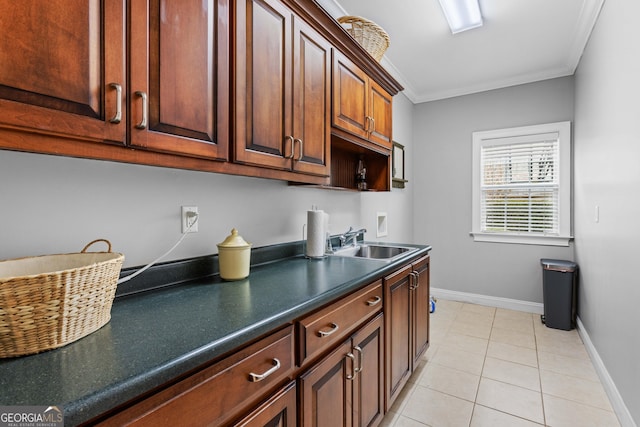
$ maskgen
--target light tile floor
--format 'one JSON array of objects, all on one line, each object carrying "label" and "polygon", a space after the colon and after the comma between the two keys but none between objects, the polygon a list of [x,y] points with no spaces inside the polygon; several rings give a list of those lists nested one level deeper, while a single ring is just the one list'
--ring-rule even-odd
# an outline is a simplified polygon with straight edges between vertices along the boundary
[{"label": "light tile floor", "polygon": [[382,423],[382,427],[463,427],[489,427],[550,426],[559,427],[592,426],[597,427],[620,426],[577,331],[565,331],[548,328],[541,323],[540,315],[439,299],[435,311],[431,316],[430,347],[418,368]]}]

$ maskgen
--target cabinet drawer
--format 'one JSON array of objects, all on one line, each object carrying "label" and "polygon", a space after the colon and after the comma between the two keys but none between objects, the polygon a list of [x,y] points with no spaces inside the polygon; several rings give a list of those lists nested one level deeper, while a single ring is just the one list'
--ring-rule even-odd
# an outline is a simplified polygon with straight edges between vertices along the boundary
[{"label": "cabinet drawer", "polygon": [[365,288],[315,313],[304,318],[297,323],[298,345],[297,360],[298,366],[302,366],[304,362],[314,358],[330,348],[334,344],[342,340],[373,315],[382,310],[382,300],[383,296],[382,281],[378,280]]},{"label": "cabinet drawer", "polygon": [[220,425],[238,416],[292,377],[294,367],[292,326],[290,326],[250,346],[158,393],[110,418],[100,425],[124,425],[147,426],[175,425],[185,426]]}]

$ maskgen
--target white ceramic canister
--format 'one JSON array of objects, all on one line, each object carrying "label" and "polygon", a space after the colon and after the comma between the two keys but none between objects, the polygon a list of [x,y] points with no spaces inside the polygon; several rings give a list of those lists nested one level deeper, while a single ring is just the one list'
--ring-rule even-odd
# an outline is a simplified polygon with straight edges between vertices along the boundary
[{"label": "white ceramic canister", "polygon": [[240,280],[249,276],[250,262],[251,244],[246,242],[238,233],[237,229],[233,228],[230,235],[222,242],[217,244],[219,259],[219,270],[221,278],[225,280]]}]

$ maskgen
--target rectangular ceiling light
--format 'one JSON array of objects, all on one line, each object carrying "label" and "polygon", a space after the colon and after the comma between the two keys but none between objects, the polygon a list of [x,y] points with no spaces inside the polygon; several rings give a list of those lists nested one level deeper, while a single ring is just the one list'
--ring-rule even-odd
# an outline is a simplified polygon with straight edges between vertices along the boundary
[{"label": "rectangular ceiling light", "polygon": [[483,22],[478,0],[439,0],[450,28],[453,34],[482,26]]}]

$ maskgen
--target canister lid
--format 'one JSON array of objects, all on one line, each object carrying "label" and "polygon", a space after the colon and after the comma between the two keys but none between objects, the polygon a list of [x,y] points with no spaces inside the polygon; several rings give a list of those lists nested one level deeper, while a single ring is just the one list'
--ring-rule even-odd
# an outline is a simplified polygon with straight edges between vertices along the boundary
[{"label": "canister lid", "polygon": [[226,239],[222,242],[217,245],[218,247],[227,248],[246,248],[251,247],[251,244],[246,242],[238,233],[237,229],[233,228],[230,235],[226,237]]}]

